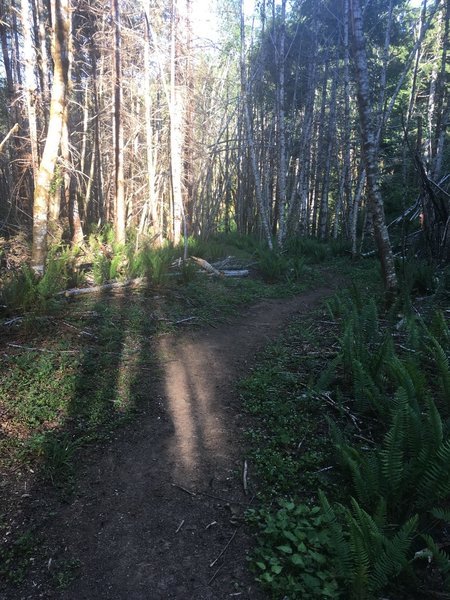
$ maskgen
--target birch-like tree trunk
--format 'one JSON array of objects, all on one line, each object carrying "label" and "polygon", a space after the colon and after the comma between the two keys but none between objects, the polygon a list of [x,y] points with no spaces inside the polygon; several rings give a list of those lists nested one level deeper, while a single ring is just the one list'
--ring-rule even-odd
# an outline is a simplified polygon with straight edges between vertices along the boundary
[{"label": "birch-like tree trunk", "polygon": [[256,200],[264,237],[271,251],[273,246],[270,229],[268,213],[266,203],[264,202],[263,191],[260,172],[257,164],[255,143],[254,142],[248,102],[249,90],[245,61],[245,28],[243,8],[241,0],[241,93],[241,98],[242,108],[244,115],[244,126],[246,134],[247,144],[250,157],[252,171],[254,179]]},{"label": "birch-like tree trunk", "polygon": [[331,85],[330,102],[330,106],[327,130],[326,139],[326,153],[323,172],[323,178],[321,196],[319,222],[319,235],[320,239],[325,240],[328,235],[328,219],[329,197],[330,183],[331,175],[332,157],[335,147],[336,125],[336,111],[337,81],[338,73],[336,69]]},{"label": "birch-like tree trunk", "polygon": [[58,156],[64,120],[69,67],[69,51],[68,46],[70,30],[69,0],[50,0],[52,23],[52,37],[51,41],[53,65],[54,64],[49,121],[47,135],[42,157],[39,167],[35,184],[33,208],[33,232],[31,265],[33,269],[40,276],[44,272],[47,248],[48,216],[51,188],[55,172]]},{"label": "birch-like tree trunk", "polygon": [[183,157],[184,135],[184,113],[185,107],[184,90],[181,79],[180,66],[177,59],[179,58],[179,21],[180,17],[179,6],[180,0],[173,0],[172,5],[171,71],[170,88],[170,153],[173,206],[173,217],[172,240],[175,245],[180,243],[182,231],[182,224],[184,211],[183,202]]},{"label": "birch-like tree trunk", "polygon": [[153,234],[157,236],[157,241],[161,242],[162,233],[159,228],[159,223],[157,207],[156,180],[156,163],[157,149],[153,143],[153,139],[154,135],[152,121],[152,97],[151,80],[150,47],[150,0],[145,9],[145,16],[146,22],[144,42],[144,75],[145,95],[144,99],[145,107],[145,122],[146,144],[147,170],[147,183],[148,187],[147,198],[144,204],[138,231],[142,234],[145,229],[148,219],[153,229]]},{"label": "birch-like tree trunk", "polygon": [[126,211],[125,192],[124,169],[124,140],[122,116],[122,81],[121,46],[120,15],[119,0],[112,0],[112,12],[114,27],[114,43],[113,66],[114,70],[113,83],[113,135],[114,157],[114,219],[115,239],[117,243],[124,244],[126,240]]},{"label": "birch-like tree trunk", "polygon": [[366,172],[368,197],[373,218],[373,224],[376,243],[381,263],[386,291],[390,294],[397,291],[398,285],[391,245],[385,220],[383,199],[380,191],[379,182],[377,147],[377,126],[373,113],[371,103],[369,78],[360,0],[350,0],[350,14],[352,21],[352,27],[356,81],[358,93],[358,105],[363,146],[363,156]]},{"label": "birch-like tree trunk", "polygon": [[36,105],[38,93],[37,85],[34,68],[37,60],[36,53],[36,49],[33,40],[31,27],[32,23],[29,0],[21,0],[21,19],[23,40],[22,51],[24,66],[24,87],[26,102],[31,150],[31,168],[33,175],[34,181],[36,181],[39,167],[39,157],[38,134]]},{"label": "birch-like tree trunk", "polygon": [[286,231],[286,220],[285,216],[286,206],[286,142],[285,119],[285,61],[286,13],[286,0],[282,0],[281,7],[281,20],[279,38],[279,47],[275,50],[278,54],[277,111],[277,116],[278,126],[277,130],[278,136],[278,175],[277,179],[278,189],[278,228],[277,237],[278,247],[282,248],[284,242]]}]

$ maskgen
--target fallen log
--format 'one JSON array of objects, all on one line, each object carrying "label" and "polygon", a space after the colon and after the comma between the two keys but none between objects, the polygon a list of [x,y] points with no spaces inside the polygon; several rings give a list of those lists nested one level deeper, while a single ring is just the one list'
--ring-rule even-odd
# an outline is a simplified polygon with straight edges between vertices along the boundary
[{"label": "fallen log", "polygon": [[96,286],[84,288],[73,288],[68,290],[64,290],[55,294],[58,296],[72,297],[74,296],[92,293],[96,293],[113,289],[118,289],[128,287],[137,287],[146,284],[147,281],[146,278],[139,278],[118,282],[113,282]]},{"label": "fallen log", "polygon": [[209,273],[218,276],[223,276],[222,273],[212,266],[210,263],[203,259],[196,257],[192,256],[191,259]]},{"label": "fallen log", "polygon": [[243,269],[241,270],[227,270],[221,271],[221,274],[225,277],[246,277],[250,274],[248,269]]}]

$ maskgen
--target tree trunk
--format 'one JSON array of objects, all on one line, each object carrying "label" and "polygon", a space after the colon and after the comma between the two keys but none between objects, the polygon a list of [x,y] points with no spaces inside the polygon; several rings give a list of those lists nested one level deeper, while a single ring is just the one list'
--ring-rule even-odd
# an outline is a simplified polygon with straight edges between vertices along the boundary
[{"label": "tree trunk", "polygon": [[172,193],[173,201],[173,221],[172,240],[175,245],[180,243],[182,231],[182,222],[184,213],[183,198],[183,178],[184,116],[185,104],[184,100],[183,87],[181,80],[180,66],[177,60],[179,57],[179,11],[178,2],[182,0],[173,0],[172,5],[172,29],[171,52],[171,74],[170,97],[170,152]]},{"label": "tree trunk", "polygon": [[21,0],[21,18],[23,38],[23,43],[22,48],[25,67],[24,76],[24,82],[26,101],[31,151],[31,168],[35,183],[38,175],[39,163],[39,155],[36,106],[37,97],[38,93],[34,69],[37,60],[35,46],[33,42],[31,26],[31,17],[29,0]]},{"label": "tree trunk", "polygon": [[122,75],[121,52],[120,12],[118,0],[112,0],[112,13],[114,25],[114,53],[113,57],[114,73],[113,93],[114,103],[113,121],[114,151],[114,213],[115,241],[120,244],[124,244],[126,240],[126,211],[125,192],[124,169],[124,147],[122,113]]},{"label": "tree trunk", "polygon": [[68,41],[70,33],[69,0],[51,0],[52,32],[52,56],[54,65],[49,122],[46,140],[35,186],[33,210],[33,237],[31,266],[38,275],[42,275],[44,271],[47,250],[48,214],[51,189],[57,161],[63,127],[68,79],[69,63]]},{"label": "tree trunk", "polygon": [[248,84],[245,69],[245,32],[243,6],[241,0],[241,93],[242,107],[244,115],[244,127],[246,131],[247,144],[250,155],[251,166],[254,179],[256,199],[264,237],[271,251],[273,246],[270,229],[267,208],[263,196],[263,192],[260,173],[257,164],[255,144],[253,139],[250,115],[248,103]]},{"label": "tree trunk", "polygon": [[278,247],[282,248],[284,242],[286,226],[285,220],[286,200],[286,143],[285,120],[285,31],[286,9],[286,0],[282,0],[281,9],[281,23],[279,41],[279,48],[275,50],[278,54],[277,110],[277,116],[278,126],[277,130],[278,136],[278,175],[277,179],[278,189],[278,228],[277,237]]},{"label": "tree trunk", "polygon": [[379,186],[378,160],[377,153],[377,129],[370,101],[370,87],[362,19],[360,0],[350,0],[350,8],[353,30],[353,40],[356,80],[358,92],[358,105],[363,146],[363,156],[366,172],[368,197],[373,218],[374,233],[382,268],[385,287],[388,294],[396,293],[398,285],[393,255],[388,232],[385,221],[383,200]]},{"label": "tree trunk", "polygon": [[147,180],[148,190],[147,197],[142,214],[139,228],[139,232],[143,233],[147,219],[150,218],[153,234],[157,236],[159,242],[163,233],[159,230],[159,223],[157,207],[156,182],[156,149],[153,144],[152,107],[152,103],[150,51],[150,2],[149,0],[145,13],[146,23],[144,43],[144,51],[145,107],[146,156],[147,158]]},{"label": "tree trunk", "polygon": [[336,69],[332,82],[328,123],[326,138],[326,153],[323,172],[323,179],[321,195],[319,222],[319,238],[325,240],[328,235],[328,220],[329,194],[331,174],[332,155],[335,148],[336,124],[336,109],[337,79],[338,73]]}]

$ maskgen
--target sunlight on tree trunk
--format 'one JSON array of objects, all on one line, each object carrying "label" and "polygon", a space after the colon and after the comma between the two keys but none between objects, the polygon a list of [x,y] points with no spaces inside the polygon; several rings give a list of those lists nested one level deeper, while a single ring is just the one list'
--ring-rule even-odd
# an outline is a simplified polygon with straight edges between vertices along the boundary
[{"label": "sunlight on tree trunk", "polygon": [[69,0],[52,0],[50,5],[53,25],[52,34],[52,56],[54,65],[49,123],[45,145],[35,184],[33,211],[32,269],[41,276],[44,272],[47,249],[48,217],[50,199],[62,133],[66,102],[67,80],[69,69],[69,60],[68,43],[70,32]]}]

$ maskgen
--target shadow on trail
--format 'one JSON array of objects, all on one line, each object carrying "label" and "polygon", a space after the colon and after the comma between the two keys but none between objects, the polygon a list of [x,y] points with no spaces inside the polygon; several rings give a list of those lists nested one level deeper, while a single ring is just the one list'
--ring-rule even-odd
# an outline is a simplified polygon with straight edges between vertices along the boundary
[{"label": "shadow on trail", "polygon": [[[42,542],[39,553],[33,556],[31,573],[20,588],[10,588],[1,600],[42,597],[57,600],[191,600],[221,600],[237,594],[241,600],[262,598],[246,568],[245,554],[252,543],[233,518],[236,506],[242,512],[249,501],[236,474],[242,464],[242,417],[233,386],[247,359],[266,343],[288,315],[298,310],[299,300],[260,303],[249,315],[236,318],[232,326],[190,334],[157,334],[154,317],[164,309],[161,298],[157,299],[151,286],[140,292],[122,290],[120,294],[100,296],[85,309],[85,328],[97,337],[86,342],[78,364],[75,385],[63,426],[48,434],[56,440],[74,442],[73,457],[77,463],[75,485],[62,504],[58,496],[48,497],[39,486],[29,492],[32,503],[27,512],[41,521],[36,525]],[[90,439],[97,441],[105,436],[106,444],[88,444]],[[49,456],[42,463],[42,472],[49,468]],[[133,415],[126,427],[116,427]],[[227,548],[238,532],[238,541]],[[76,445],[81,434],[84,443]],[[318,299],[311,296],[310,305]]]},{"label": "shadow on trail", "polygon": [[[50,597],[61,598],[62,589],[78,576],[84,562],[84,547],[93,543],[97,534],[92,532],[101,525],[101,513],[91,511],[88,506],[102,503],[109,492],[101,490],[104,464],[97,470],[98,478],[89,481],[89,489],[84,487],[84,477],[90,465],[102,464],[110,449],[107,444],[97,445],[126,435],[124,424],[131,421],[137,411],[151,406],[156,364],[151,355],[151,308],[148,304],[154,290],[149,289],[140,294],[125,288],[116,293],[105,292],[92,299],[76,299],[71,302],[71,311],[76,309],[83,324],[83,337],[73,340],[71,350],[46,350],[58,346],[58,340],[52,340],[53,331],[50,327],[39,333],[38,349],[22,348],[29,359],[50,356],[47,378],[60,376],[51,367],[60,363],[57,355],[71,357],[70,369],[74,372],[66,389],[67,397],[57,423],[42,423],[31,444],[23,442],[27,453],[33,453],[38,459],[30,473],[20,473],[14,491],[16,501],[8,513],[8,521],[0,551],[0,598],[16,598],[24,592],[24,597],[35,597],[27,588],[38,586]],[[66,517],[73,509],[77,518],[71,521]],[[111,453],[111,471],[114,472],[116,460]],[[77,534],[85,530],[86,540],[81,540]],[[80,526],[79,532],[74,529],[76,520]],[[169,424],[167,434],[174,429]],[[37,391],[36,404],[40,402]],[[77,542],[73,547],[72,536]],[[25,576],[24,585],[19,581]]]}]

